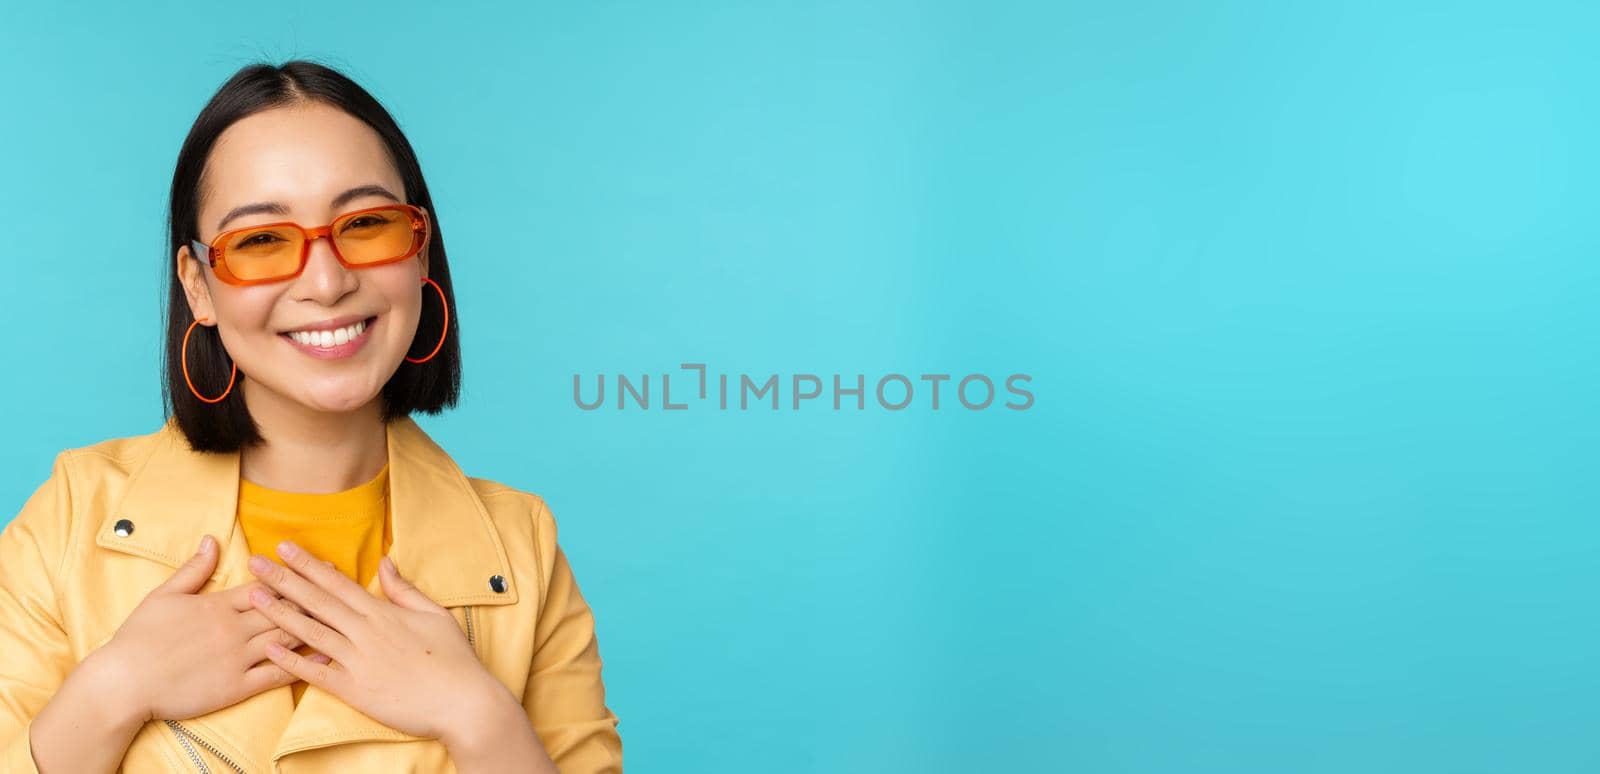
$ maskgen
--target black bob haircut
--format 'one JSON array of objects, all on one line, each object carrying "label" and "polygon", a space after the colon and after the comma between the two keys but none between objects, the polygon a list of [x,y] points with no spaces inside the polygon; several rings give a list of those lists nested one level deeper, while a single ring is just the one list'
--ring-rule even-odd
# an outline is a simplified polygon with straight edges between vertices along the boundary
[{"label": "black bob haircut", "polygon": [[[328,104],[366,123],[382,138],[403,182],[405,202],[427,209],[431,228],[428,252],[428,276],[439,284],[449,306],[448,336],[434,358],[419,364],[403,360],[380,392],[385,423],[419,412],[435,415],[457,403],[461,385],[460,326],[441,227],[414,150],[388,111],[369,93],[345,75],[320,63],[293,59],[277,66],[261,62],[243,67],[223,84],[199,113],[179,152],[171,188],[168,249],[161,264],[168,283],[163,390],[164,408],[197,452],[231,452],[263,440],[237,385],[217,404],[202,402],[188,389],[182,365],[184,335],[194,319],[173,262],[180,247],[199,237],[198,219],[201,181],[207,158],[219,135],[236,121],[268,109],[312,102]],[[202,394],[215,397],[228,385],[232,364],[214,327],[197,325],[188,342],[188,374]],[[438,341],[445,316],[432,289],[424,284],[422,312],[409,357],[423,357]]]}]

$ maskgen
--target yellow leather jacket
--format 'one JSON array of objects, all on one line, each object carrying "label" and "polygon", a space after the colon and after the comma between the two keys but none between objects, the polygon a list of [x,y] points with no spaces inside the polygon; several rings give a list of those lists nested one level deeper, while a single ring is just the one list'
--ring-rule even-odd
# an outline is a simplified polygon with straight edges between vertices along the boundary
[{"label": "yellow leather jacket", "polygon": [[[249,549],[235,517],[240,455],[195,453],[171,421],[158,431],[65,451],[57,456],[52,474],[0,535],[0,772],[37,772],[28,740],[30,723],[80,660],[108,641],[142,599],[194,553],[203,534],[211,533],[223,548],[216,573],[202,591],[218,591],[255,580],[247,568]],[[390,555],[402,575],[453,613],[484,665],[519,697],[545,749],[565,774],[622,771],[617,716],[606,705],[593,618],[556,538],[556,523],[541,497],[467,475],[408,417],[388,426],[392,544]],[[197,718],[149,721],[134,737],[123,761],[123,771],[382,774],[456,771],[441,741],[407,735],[372,719],[325,691],[309,685],[297,707],[285,685]],[[367,588],[381,597],[376,575]]]}]

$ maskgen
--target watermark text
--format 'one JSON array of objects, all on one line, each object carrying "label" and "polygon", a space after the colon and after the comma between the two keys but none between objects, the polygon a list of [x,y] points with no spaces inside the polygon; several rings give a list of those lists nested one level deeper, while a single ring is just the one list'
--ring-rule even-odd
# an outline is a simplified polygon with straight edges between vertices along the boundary
[{"label": "watermark text", "polygon": [[871,380],[863,373],[822,375],[807,373],[781,374],[710,373],[705,363],[683,363],[679,372],[626,374],[573,375],[573,401],[578,408],[589,412],[602,409],[682,411],[693,407],[725,410],[866,410],[869,404],[891,412],[913,408],[941,410],[955,406],[976,412],[996,407],[1023,412],[1033,407],[1036,398],[1030,388],[1031,375],[1016,372],[997,379],[981,373],[962,374],[924,373],[913,377],[893,372]]}]

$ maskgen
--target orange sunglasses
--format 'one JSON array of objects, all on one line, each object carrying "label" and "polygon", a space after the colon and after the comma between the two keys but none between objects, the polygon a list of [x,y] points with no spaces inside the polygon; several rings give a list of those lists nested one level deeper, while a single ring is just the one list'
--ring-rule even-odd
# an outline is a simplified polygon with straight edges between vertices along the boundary
[{"label": "orange sunglasses", "polygon": [[197,257],[204,256],[219,279],[232,285],[252,285],[282,281],[299,275],[307,264],[310,246],[315,239],[327,237],[338,260],[348,269],[364,268],[401,261],[416,255],[426,241],[430,229],[426,209],[414,205],[397,203],[352,211],[340,215],[329,225],[308,229],[290,221],[244,227],[220,233],[209,245],[197,239],[190,244]]}]

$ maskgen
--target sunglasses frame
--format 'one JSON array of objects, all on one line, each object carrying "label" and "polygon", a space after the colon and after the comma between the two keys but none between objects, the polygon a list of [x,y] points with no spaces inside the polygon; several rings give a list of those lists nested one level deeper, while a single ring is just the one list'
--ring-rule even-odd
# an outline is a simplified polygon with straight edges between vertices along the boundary
[{"label": "sunglasses frame", "polygon": [[[308,263],[310,247],[316,239],[327,237],[335,257],[345,268],[353,270],[395,263],[413,257],[427,244],[431,229],[427,210],[420,206],[403,203],[393,203],[349,211],[338,215],[329,224],[309,229],[291,221],[252,225],[228,230],[213,237],[211,245],[198,239],[191,240],[191,249],[204,256],[217,278],[229,284],[243,286],[273,283],[291,279],[300,275]],[[380,261],[354,264],[346,260],[332,236],[332,229],[334,225],[360,214],[395,209],[406,211],[410,215],[413,234],[412,246],[404,253],[396,257]],[[213,245],[226,243],[237,234],[263,229],[285,227],[297,229],[303,236],[298,264],[293,272],[274,277],[255,279],[243,279],[234,274],[227,266],[223,249]]]}]

